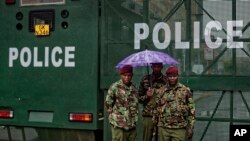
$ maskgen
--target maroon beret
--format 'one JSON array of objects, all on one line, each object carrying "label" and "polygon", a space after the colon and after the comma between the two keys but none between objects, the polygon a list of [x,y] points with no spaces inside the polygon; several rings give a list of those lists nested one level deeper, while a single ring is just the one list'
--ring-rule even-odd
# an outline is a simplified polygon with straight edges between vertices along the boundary
[{"label": "maroon beret", "polygon": [[126,65],[124,66],[121,68],[120,68],[119,72],[121,73],[119,74],[129,73],[133,73],[133,67],[130,65]]},{"label": "maroon beret", "polygon": [[166,73],[167,75],[176,74],[178,75],[178,68],[174,66],[170,66],[167,70]]}]

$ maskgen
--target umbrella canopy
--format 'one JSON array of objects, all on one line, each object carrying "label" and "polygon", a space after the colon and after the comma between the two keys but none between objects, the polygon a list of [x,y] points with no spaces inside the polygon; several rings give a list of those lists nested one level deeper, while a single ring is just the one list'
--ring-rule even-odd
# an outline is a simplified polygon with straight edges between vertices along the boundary
[{"label": "umbrella canopy", "polygon": [[170,65],[175,65],[179,63],[173,58],[167,54],[162,52],[156,51],[145,50],[143,51],[142,51],[132,54],[124,59],[116,65],[116,68],[120,68],[124,66],[125,65],[130,65],[134,67],[143,66],[148,66],[148,64],[153,63],[160,63]]}]

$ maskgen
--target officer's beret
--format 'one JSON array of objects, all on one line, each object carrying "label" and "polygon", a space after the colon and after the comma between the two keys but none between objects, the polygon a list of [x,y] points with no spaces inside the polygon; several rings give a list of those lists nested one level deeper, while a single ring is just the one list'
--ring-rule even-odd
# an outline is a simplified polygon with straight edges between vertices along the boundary
[{"label": "officer's beret", "polygon": [[178,75],[178,68],[175,66],[171,66],[167,69],[166,74],[169,75],[174,75],[172,74]]},{"label": "officer's beret", "polygon": [[151,65],[163,65],[163,63],[159,62],[155,63],[151,63]]},{"label": "officer's beret", "polygon": [[129,73],[133,73],[133,67],[130,65],[124,65],[121,69],[120,67],[119,73],[120,71],[120,74]]}]

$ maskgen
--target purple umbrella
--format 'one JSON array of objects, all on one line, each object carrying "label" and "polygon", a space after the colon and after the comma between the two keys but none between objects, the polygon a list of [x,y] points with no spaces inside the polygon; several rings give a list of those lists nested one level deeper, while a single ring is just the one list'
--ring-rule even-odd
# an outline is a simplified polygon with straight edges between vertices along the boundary
[{"label": "purple umbrella", "polygon": [[147,66],[151,63],[160,63],[170,65],[175,65],[179,63],[173,58],[167,54],[162,52],[156,51],[145,50],[133,54],[127,57],[120,62],[116,65],[116,68],[120,68],[125,65],[130,65],[134,67],[143,66]]}]

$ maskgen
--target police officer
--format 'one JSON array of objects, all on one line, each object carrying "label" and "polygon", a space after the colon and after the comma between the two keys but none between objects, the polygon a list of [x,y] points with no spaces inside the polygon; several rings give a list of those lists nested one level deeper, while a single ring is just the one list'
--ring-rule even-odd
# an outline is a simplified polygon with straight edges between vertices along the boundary
[{"label": "police officer", "polygon": [[161,97],[158,97],[159,101],[157,109],[159,117],[157,117],[158,119],[158,135],[159,141],[183,141],[187,138],[191,138],[193,134],[193,130],[195,119],[195,108],[192,96],[192,94],[189,88],[182,84],[178,82],[178,68],[174,66],[173,67],[169,67],[166,72],[167,77],[168,85],[162,87],[160,91],[157,91],[161,94],[157,94]]},{"label": "police officer", "polygon": [[149,92],[147,95],[147,91],[158,89],[165,85],[166,83],[166,78],[161,72],[163,65],[162,63],[152,63],[151,66],[152,70],[152,74],[147,75],[143,77],[140,83],[139,90],[139,102],[143,104],[143,110],[142,114],[143,118],[143,141],[152,141],[153,135],[156,131],[155,125],[153,124],[152,119],[154,111],[155,109],[156,111],[156,103],[155,101],[156,95],[151,95]]},{"label": "police officer", "polygon": [[133,69],[131,66],[127,65],[118,70],[120,71],[120,80],[112,84],[109,89],[106,97],[105,104],[107,111],[109,114],[109,121],[111,125],[112,139],[112,141],[135,141],[136,139],[136,124],[138,117],[138,100],[137,98],[138,92],[136,88],[131,81],[133,76]]}]

